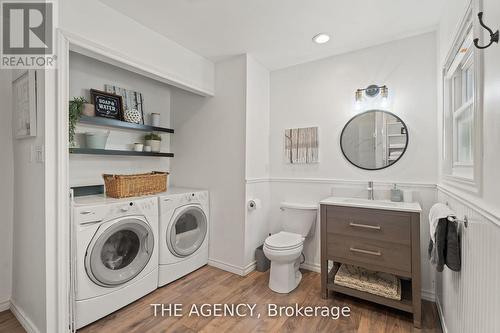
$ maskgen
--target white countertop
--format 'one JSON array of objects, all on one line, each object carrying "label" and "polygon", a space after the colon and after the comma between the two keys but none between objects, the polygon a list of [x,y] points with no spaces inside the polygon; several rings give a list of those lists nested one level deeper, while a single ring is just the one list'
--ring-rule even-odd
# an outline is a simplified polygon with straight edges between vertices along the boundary
[{"label": "white countertop", "polygon": [[173,187],[169,187],[166,192],[159,193],[152,195],[148,195],[137,197],[122,198],[118,199],[116,198],[108,197],[104,194],[92,195],[76,197],[74,199],[74,206],[78,206],[99,205],[117,203],[127,201],[125,202],[141,199],[161,196],[181,194],[195,192],[206,191],[201,189],[187,188]]},{"label": "white countertop", "polygon": [[421,212],[422,210],[420,204],[416,202],[406,203],[408,202],[393,202],[386,200],[371,200],[358,198],[336,197],[329,197],[320,201],[320,204],[328,205],[363,208],[376,209],[397,211],[414,212]]}]

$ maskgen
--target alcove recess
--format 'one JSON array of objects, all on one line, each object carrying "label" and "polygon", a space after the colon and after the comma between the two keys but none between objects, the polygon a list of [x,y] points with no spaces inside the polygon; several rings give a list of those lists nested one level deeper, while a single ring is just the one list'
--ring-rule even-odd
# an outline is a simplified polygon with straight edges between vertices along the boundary
[{"label": "alcove recess", "polygon": [[[100,117],[81,116],[76,127],[76,147],[69,148],[70,186],[77,186],[102,184],[102,173],[125,174],[140,173],[154,171],[170,171],[170,159],[175,156],[171,151],[171,136],[175,132],[171,127],[171,95],[172,89],[177,89],[160,78],[132,67],[107,58],[86,50],[75,48],[70,51],[69,58],[69,87],[68,94],[70,100],[76,97],[84,97],[87,101],[91,101],[90,89],[105,91],[106,84],[139,92],[143,95],[144,123],[137,124],[115,119]],[[145,143],[144,135],[148,133],[154,133],[160,135],[162,139],[160,152],[134,151],[134,143]],[[110,132],[105,149],[93,149],[85,147],[85,132],[106,132]],[[151,126],[150,113],[160,113],[160,126]]]}]

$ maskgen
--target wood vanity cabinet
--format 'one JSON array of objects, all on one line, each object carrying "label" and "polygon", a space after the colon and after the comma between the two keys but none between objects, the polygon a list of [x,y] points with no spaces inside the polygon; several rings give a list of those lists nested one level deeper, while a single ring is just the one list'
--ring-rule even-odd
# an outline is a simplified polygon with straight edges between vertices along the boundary
[{"label": "wood vanity cabinet", "polygon": [[[326,204],[321,204],[321,285],[323,298],[328,298],[330,291],[342,293],[412,313],[415,327],[421,327],[421,284],[420,261],[420,212],[339,206]],[[359,266],[371,270],[394,274],[401,279],[402,295],[402,300],[394,300],[334,284],[334,277],[341,264],[347,264]],[[328,270],[328,261],[333,262],[333,268]]]}]

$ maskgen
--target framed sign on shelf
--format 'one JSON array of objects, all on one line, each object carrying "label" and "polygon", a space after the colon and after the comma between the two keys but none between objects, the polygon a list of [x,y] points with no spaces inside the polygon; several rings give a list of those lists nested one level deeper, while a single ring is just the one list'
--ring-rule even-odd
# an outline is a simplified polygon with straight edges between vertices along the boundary
[{"label": "framed sign on shelf", "polygon": [[91,89],[90,92],[92,102],[95,106],[95,112],[96,116],[114,119],[119,120],[123,120],[123,101],[121,96],[106,92],[93,89]]},{"label": "framed sign on shelf", "polygon": [[13,124],[14,128],[14,134],[17,139],[36,137],[37,131],[36,81],[36,70],[27,70],[13,80],[12,84],[14,120]]}]

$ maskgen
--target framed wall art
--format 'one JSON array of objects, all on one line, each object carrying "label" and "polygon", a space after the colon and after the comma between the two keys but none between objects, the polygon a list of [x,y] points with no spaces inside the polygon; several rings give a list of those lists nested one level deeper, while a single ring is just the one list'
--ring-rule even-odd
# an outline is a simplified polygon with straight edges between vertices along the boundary
[{"label": "framed wall art", "polygon": [[114,119],[119,120],[123,120],[123,101],[121,96],[114,94],[102,91],[91,89],[90,92],[92,102],[95,106],[95,112],[96,116]]},{"label": "framed wall art", "polygon": [[12,83],[13,101],[13,127],[14,134],[17,139],[36,137],[37,131],[37,121],[36,88],[36,70],[28,70],[16,77]]},{"label": "framed wall art", "polygon": [[302,128],[286,129],[284,137],[284,157],[286,162],[290,164],[310,164],[319,162],[318,137],[318,127],[310,127],[308,128]]},{"label": "framed wall art", "polygon": [[135,123],[144,124],[144,101],[143,94],[139,92],[119,87],[109,84],[105,84],[105,91],[117,95],[122,96],[123,104],[123,112],[125,121]]}]

